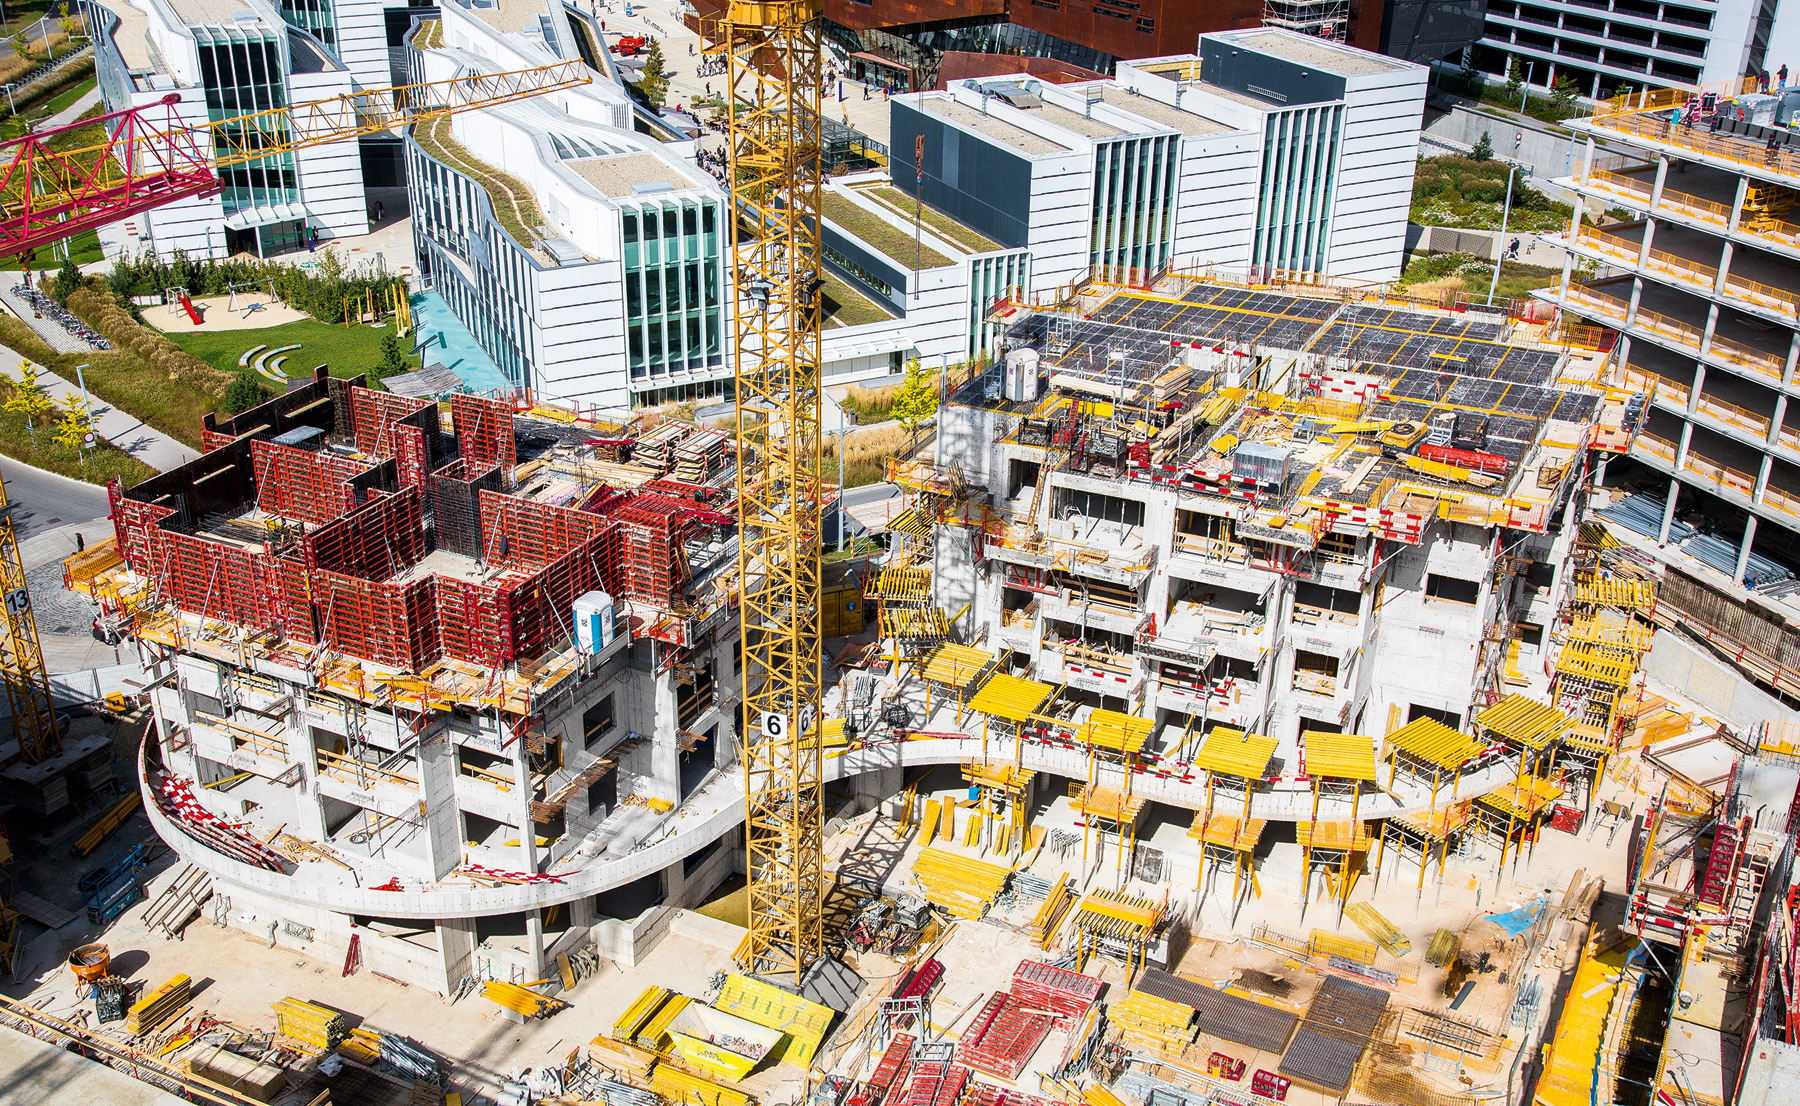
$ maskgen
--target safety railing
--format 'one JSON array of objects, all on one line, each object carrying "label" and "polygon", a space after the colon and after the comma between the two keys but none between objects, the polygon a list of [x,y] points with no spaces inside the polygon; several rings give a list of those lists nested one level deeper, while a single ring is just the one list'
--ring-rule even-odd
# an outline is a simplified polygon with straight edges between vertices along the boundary
[{"label": "safety railing", "polygon": [[1700,454],[1690,446],[1682,466],[1684,470],[1692,473],[1721,489],[1735,491],[1747,497],[1754,497],[1756,482],[1754,477],[1707,458]]},{"label": "safety railing", "polygon": [[1596,127],[1629,136],[1659,142],[1734,163],[1800,179],[1800,154],[1780,147],[1770,150],[1764,143],[1728,135],[1716,135],[1707,130],[1673,123],[1666,119],[1650,119],[1634,111],[1630,114],[1594,117]]},{"label": "safety railing", "polygon": [[1710,294],[1718,277],[1718,267],[1663,250],[1651,248],[1645,258],[1645,267],[1685,280],[1696,286],[1699,291]]},{"label": "safety railing", "polygon": [[1785,358],[1715,334],[1710,352],[1721,359],[1760,372],[1777,380],[1781,378]]},{"label": "safety railing", "polygon": [[1666,184],[1659,198],[1659,207],[1667,207],[1690,215],[1699,220],[1722,227],[1729,224],[1731,212],[1730,204],[1705,199],[1701,197],[1669,189]]},{"label": "safety railing", "polygon": [[1695,408],[1721,420],[1752,431],[1761,436],[1766,437],[1772,421],[1771,417],[1701,392]]},{"label": "safety railing", "polygon": [[1639,436],[1636,443],[1638,447],[1673,464],[1677,454],[1677,446],[1672,442],[1662,439],[1644,431]]},{"label": "safety railing", "polygon": [[1800,496],[1782,490],[1771,485],[1765,488],[1762,504],[1800,518]]},{"label": "safety railing", "polygon": [[1800,429],[1788,426],[1784,424],[1778,429],[1776,439],[1778,443],[1783,444],[1792,449],[1800,450]]},{"label": "safety railing", "polygon": [[1621,366],[1616,371],[1617,386],[1633,388],[1648,393],[1654,389],[1658,395],[1672,400],[1682,406],[1686,407],[1691,389],[1690,385],[1652,373],[1648,373]]},{"label": "safety railing", "polygon": [[1765,284],[1728,273],[1723,286],[1727,293],[1768,308],[1792,315],[1800,308],[1800,298],[1794,291]]}]

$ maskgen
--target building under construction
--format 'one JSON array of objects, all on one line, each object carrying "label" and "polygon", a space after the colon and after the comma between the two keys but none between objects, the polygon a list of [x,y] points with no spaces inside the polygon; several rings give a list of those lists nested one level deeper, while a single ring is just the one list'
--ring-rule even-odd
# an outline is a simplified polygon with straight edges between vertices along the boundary
[{"label": "building under construction", "polygon": [[[584,939],[626,962],[668,905],[709,890],[729,871],[741,792],[712,785],[731,756],[730,724],[735,538],[729,491],[735,457],[723,431],[679,422],[599,426],[533,401],[454,397],[447,410],[320,372],[312,382],[205,430],[206,453],[189,464],[113,494],[116,550],[83,558],[82,586],[138,644],[158,679],[149,693],[157,724],[141,755],[146,808],[159,834],[211,883],[213,915],[326,959],[358,958],[380,971],[444,992],[478,968],[485,979],[534,979],[557,953]],[[710,845],[710,865],[690,858]]]}]

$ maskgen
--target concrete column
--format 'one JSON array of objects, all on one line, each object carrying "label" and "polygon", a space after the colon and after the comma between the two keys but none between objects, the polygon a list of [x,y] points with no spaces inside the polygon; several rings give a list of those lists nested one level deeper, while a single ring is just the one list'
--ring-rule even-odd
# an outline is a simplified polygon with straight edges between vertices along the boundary
[{"label": "concrete column", "polygon": [[527,951],[532,961],[534,973],[543,973],[546,967],[542,909],[533,907],[526,912],[527,930]]},{"label": "concrete column", "polygon": [[864,772],[854,777],[855,807],[859,812],[873,809],[900,790],[903,769],[897,766]]},{"label": "concrete column", "polygon": [[597,919],[597,912],[594,907],[592,896],[583,896],[564,905],[570,911],[570,921],[572,926],[578,928],[587,928],[592,926]]},{"label": "concrete column", "polygon": [[1713,285],[1713,292],[1715,296],[1721,294],[1724,289],[1734,251],[1733,244],[1727,239],[1722,248],[1719,267]]},{"label": "concrete column", "polygon": [[1593,470],[1593,486],[1597,488],[1603,486],[1612,453],[1600,453]]},{"label": "concrete column", "polygon": [[536,825],[531,819],[530,808],[532,796],[529,757],[522,738],[508,746],[506,733],[502,732],[500,738],[503,748],[508,748],[513,758],[515,797],[515,814],[519,831],[519,858],[522,872],[537,873]]},{"label": "concrete column", "polygon": [[1719,305],[1713,301],[1709,306],[1700,346],[1700,357],[1708,356],[1716,332],[1716,328],[1719,317]]},{"label": "concrete column", "polygon": [[1679,470],[1685,466],[1685,459],[1689,449],[1693,427],[1692,422],[1684,422],[1680,438],[1677,447],[1677,452],[1675,460],[1675,467]]},{"label": "concrete column", "polygon": [[1797,361],[1800,362],[1800,330],[1796,330],[1790,339],[1790,347],[1784,365],[1782,376],[1782,384],[1785,389],[1793,386]]},{"label": "concrete column", "polygon": [[1671,478],[1665,506],[1665,511],[1657,539],[1659,545],[1666,545],[1673,520],[1680,488],[1680,484],[1678,480]]},{"label": "concrete column", "polygon": [[1668,172],[1669,158],[1665,155],[1658,158],[1657,169],[1649,204],[1651,212],[1655,210],[1660,203]]},{"label": "concrete column", "polygon": [[1752,545],[1758,526],[1758,517],[1752,513],[1748,517],[1734,574],[1734,581],[1743,586],[1748,566]]},{"label": "concrete column", "polygon": [[1733,207],[1728,216],[1727,229],[1727,234],[1736,233],[1740,227],[1743,208],[1746,200],[1749,184],[1748,176],[1740,175],[1738,181]]},{"label": "concrete column", "polygon": [[1624,327],[1629,327],[1635,323],[1643,288],[1643,282],[1641,277],[1634,275],[1631,294],[1629,300]]},{"label": "concrete column", "polygon": [[1778,443],[1781,428],[1784,424],[1788,398],[1785,393],[1778,393],[1776,403],[1769,430],[1766,436],[1766,441],[1772,445]]},{"label": "concrete column", "polygon": [[1758,504],[1763,502],[1766,489],[1772,470],[1772,457],[1765,453],[1761,459],[1759,471],[1752,496],[1752,502]]},{"label": "concrete column", "polygon": [[[296,815],[290,830],[300,837],[322,842],[326,841],[329,835],[323,810],[324,796],[309,792],[308,788],[303,785],[294,788]],[[314,742],[307,727],[295,726],[285,731],[288,740],[289,764],[299,764],[302,781],[315,781],[319,772]]]},{"label": "concrete column", "polygon": [[1697,410],[1698,402],[1706,377],[1706,365],[1702,362],[1697,362],[1687,405],[1687,412],[1691,417]]},{"label": "concrete column", "polygon": [[472,971],[474,954],[476,946],[476,921],[472,918],[441,919],[436,925],[446,992],[459,980]]},{"label": "concrete column", "polygon": [[1644,233],[1637,261],[1637,265],[1641,268],[1646,264],[1652,249],[1654,234],[1658,224],[1654,216],[1645,220]]},{"label": "concrete column", "polygon": [[455,800],[455,751],[446,732],[421,741],[418,753],[419,775],[425,811],[424,844],[427,879],[443,879],[461,863],[462,846],[458,807]]}]

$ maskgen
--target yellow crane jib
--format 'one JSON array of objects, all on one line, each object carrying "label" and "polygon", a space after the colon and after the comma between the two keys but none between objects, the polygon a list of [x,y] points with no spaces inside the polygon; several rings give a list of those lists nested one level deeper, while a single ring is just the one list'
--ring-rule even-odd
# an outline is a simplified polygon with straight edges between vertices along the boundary
[{"label": "yellow crane jib", "polygon": [[17,504],[10,502],[0,480],[0,598],[4,604],[8,638],[0,650],[0,678],[3,678],[23,761],[37,765],[61,751],[61,739],[55,717],[51,692],[12,518]]}]

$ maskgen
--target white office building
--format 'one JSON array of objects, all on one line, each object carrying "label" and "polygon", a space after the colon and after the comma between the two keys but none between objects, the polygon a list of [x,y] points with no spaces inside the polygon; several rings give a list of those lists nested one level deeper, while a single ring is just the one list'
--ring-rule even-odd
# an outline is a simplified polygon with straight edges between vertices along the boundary
[{"label": "white office building", "polygon": [[950,90],[895,97],[892,129],[895,182],[908,192],[915,190],[914,139],[924,139],[923,198],[1006,247],[1030,251],[1032,291],[1050,290],[1086,275],[1136,284],[1169,265],[1210,267],[1240,273],[1322,273],[1341,278],[1389,281],[1400,272],[1427,69],[1293,32],[1265,28],[1201,36],[1199,54],[1120,63],[1112,80],[1053,86],[1023,76],[959,82]]},{"label": "white office building", "polygon": [[1484,38],[1468,52],[1468,64],[1481,71],[1504,79],[1514,58],[1527,85],[1547,92],[1566,76],[1580,96],[1599,99],[1624,89],[1720,85],[1755,71],[1800,67],[1800,2],[1789,0],[1492,0],[1487,9]]},{"label": "white office building", "polygon": [[[444,298],[511,383],[591,406],[614,408],[725,395],[731,375],[722,255],[726,248],[725,197],[715,181],[693,165],[691,143],[664,143],[632,130],[631,102],[602,68],[589,85],[412,127],[405,144],[413,224],[421,276]],[[443,6],[440,20],[423,23],[412,38],[414,79],[429,81],[578,60],[604,67],[600,31],[585,10],[548,0],[540,5]]]},{"label": "white office building", "polygon": [[[158,103],[173,94],[180,98],[170,110],[184,124],[191,125],[348,93],[360,87],[388,84],[383,44],[380,66],[367,59],[355,70],[314,34],[284,21],[284,12],[262,0],[113,0],[88,8],[94,26],[99,87],[108,111]],[[291,152],[278,153],[221,170],[224,188],[212,195],[187,198],[108,225],[99,234],[107,257],[184,250],[190,256],[221,257],[244,251],[266,256],[302,247],[312,233],[322,240],[368,232],[361,142],[351,139]],[[348,0],[340,4],[342,43],[363,32],[383,43],[381,4]]]}]

